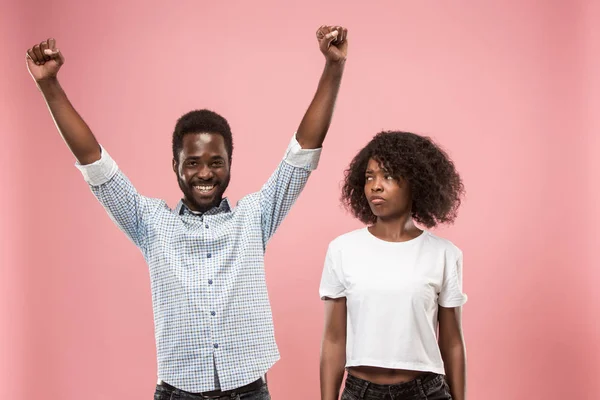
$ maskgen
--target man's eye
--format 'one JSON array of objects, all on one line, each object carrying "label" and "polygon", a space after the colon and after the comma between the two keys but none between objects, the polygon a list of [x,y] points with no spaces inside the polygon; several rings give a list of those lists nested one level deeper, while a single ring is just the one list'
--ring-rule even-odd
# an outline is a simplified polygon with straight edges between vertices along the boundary
[{"label": "man's eye", "polygon": [[365,178],[367,179],[365,180],[369,181],[373,179],[373,178],[369,176]]}]

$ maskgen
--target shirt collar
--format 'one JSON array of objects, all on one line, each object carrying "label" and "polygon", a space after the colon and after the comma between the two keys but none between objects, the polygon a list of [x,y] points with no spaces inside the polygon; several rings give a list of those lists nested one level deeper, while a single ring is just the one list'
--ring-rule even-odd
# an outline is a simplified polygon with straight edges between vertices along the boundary
[{"label": "shirt collar", "polygon": [[183,200],[180,200],[175,209],[176,215],[191,215],[195,216],[212,215],[216,214],[229,212],[231,209],[229,201],[227,198],[223,198],[218,207],[214,207],[203,213],[190,210],[184,203]]}]

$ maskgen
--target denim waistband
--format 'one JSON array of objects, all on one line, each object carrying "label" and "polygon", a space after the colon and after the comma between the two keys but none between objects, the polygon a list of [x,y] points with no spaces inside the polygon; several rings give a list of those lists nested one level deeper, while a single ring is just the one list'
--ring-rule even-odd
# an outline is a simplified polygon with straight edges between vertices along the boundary
[{"label": "denim waistband", "polygon": [[347,390],[358,398],[368,400],[383,399],[386,395],[390,395],[394,397],[418,395],[429,392],[431,388],[435,387],[440,385],[444,379],[443,375],[432,373],[425,373],[411,381],[390,385],[386,385],[376,384],[366,380],[361,379],[349,374],[347,376],[345,386]]}]

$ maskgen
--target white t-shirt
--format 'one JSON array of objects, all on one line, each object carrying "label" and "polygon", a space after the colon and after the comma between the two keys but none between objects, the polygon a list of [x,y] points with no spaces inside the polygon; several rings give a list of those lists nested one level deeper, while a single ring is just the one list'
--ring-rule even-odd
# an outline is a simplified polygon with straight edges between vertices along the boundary
[{"label": "white t-shirt", "polygon": [[438,305],[449,308],[462,306],[468,298],[462,291],[462,251],[449,241],[438,237],[426,231],[416,238],[405,242],[389,242],[379,239],[364,228],[341,235],[329,244],[320,287],[320,298],[334,298],[347,297],[347,330],[346,367],[365,366],[445,373],[443,362],[437,341]]}]

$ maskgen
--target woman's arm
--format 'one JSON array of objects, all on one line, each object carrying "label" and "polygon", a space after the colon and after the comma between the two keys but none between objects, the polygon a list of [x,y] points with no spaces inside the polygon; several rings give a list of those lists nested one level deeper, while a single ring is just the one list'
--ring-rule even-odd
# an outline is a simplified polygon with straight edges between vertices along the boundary
[{"label": "woman's arm", "polygon": [[466,355],[464,339],[462,334],[461,307],[447,308],[440,306],[438,314],[439,324],[439,345],[445,367],[447,379],[453,400],[466,400]]}]

